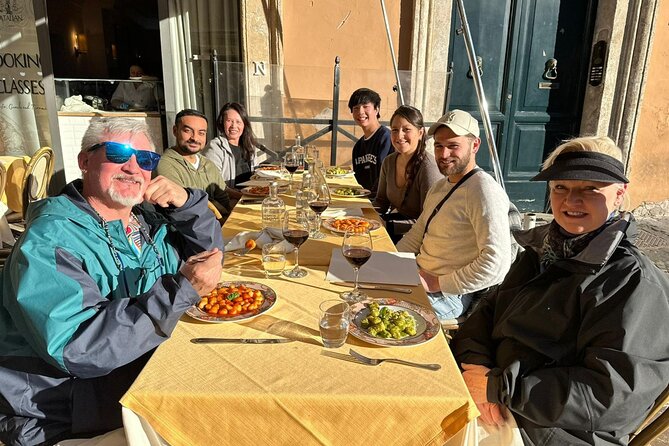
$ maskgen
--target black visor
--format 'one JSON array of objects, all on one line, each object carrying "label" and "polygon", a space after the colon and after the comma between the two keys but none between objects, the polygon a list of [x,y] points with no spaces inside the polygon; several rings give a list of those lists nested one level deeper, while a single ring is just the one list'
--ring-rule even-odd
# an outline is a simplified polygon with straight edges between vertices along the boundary
[{"label": "black visor", "polygon": [[624,174],[624,167],[622,163],[616,159],[608,155],[595,152],[579,151],[577,152],[569,152],[558,155],[555,159],[553,164],[531,179],[531,181],[572,180],[585,180],[612,183],[630,183]]}]

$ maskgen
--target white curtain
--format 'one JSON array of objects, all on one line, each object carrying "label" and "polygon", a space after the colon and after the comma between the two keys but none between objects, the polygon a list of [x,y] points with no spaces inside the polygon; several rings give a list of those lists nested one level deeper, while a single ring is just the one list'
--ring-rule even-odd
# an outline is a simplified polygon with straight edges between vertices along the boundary
[{"label": "white curtain", "polygon": [[[227,101],[225,95],[238,96],[235,91],[243,88],[236,76],[227,76],[229,69],[237,70],[240,65],[241,53],[239,29],[239,9],[237,1],[182,0],[169,0],[168,4],[170,45],[172,49],[172,73],[174,84],[175,109],[193,108],[201,111],[214,120],[219,110],[213,110],[211,92],[213,77],[211,71],[211,56],[214,49],[217,53],[218,59],[224,62],[220,67],[218,75],[221,82],[221,91],[219,96],[223,102]],[[236,96],[229,100],[238,100]]]}]

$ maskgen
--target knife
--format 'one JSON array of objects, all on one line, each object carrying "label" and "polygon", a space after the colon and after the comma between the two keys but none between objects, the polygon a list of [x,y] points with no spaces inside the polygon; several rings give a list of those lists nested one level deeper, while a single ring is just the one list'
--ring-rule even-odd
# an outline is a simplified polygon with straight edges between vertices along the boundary
[{"label": "knife", "polygon": [[[400,287],[395,286],[381,285],[363,284],[359,283],[358,286],[361,289],[377,290],[381,290],[401,293],[406,294],[410,294],[414,291],[410,288]],[[353,287],[355,285],[351,282],[332,282],[332,284],[336,285]]]},{"label": "knife", "polygon": [[250,198],[252,199],[247,198],[243,198],[240,200],[240,204],[260,204],[263,202],[264,198]]},{"label": "knife", "polygon": [[253,344],[267,344],[284,343],[293,342],[295,339],[278,338],[256,339],[225,338],[192,338],[190,342],[198,344],[219,343],[230,343]]}]

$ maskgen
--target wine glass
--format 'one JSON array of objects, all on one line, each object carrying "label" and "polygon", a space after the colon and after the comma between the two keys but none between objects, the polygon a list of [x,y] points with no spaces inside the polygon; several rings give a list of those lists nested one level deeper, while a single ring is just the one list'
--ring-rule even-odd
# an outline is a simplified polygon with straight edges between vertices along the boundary
[{"label": "wine glass", "polygon": [[282,223],[282,234],[284,238],[295,247],[295,267],[291,270],[284,271],[284,275],[291,278],[301,278],[307,276],[307,271],[299,267],[299,247],[309,238],[309,225],[304,210],[289,210],[284,212]]},{"label": "wine glass", "polygon": [[293,175],[298,169],[300,163],[298,155],[294,152],[287,152],[284,157],[284,167],[290,174],[290,189],[292,192],[293,186]]},{"label": "wine glass", "polygon": [[[308,200],[309,207],[317,214],[320,222],[321,215],[328,207],[331,201],[329,186],[325,183],[317,185],[309,191]],[[319,230],[312,235],[312,238],[317,239],[322,239],[326,237],[326,235],[320,231],[320,223],[319,224]]]},{"label": "wine glass", "polygon": [[354,267],[355,275],[354,290],[342,292],[339,297],[348,302],[358,302],[367,298],[366,294],[359,291],[358,284],[359,268],[368,261],[372,254],[372,240],[370,232],[368,228],[359,228],[354,230],[349,230],[345,233],[342,244],[342,253],[349,263]]}]

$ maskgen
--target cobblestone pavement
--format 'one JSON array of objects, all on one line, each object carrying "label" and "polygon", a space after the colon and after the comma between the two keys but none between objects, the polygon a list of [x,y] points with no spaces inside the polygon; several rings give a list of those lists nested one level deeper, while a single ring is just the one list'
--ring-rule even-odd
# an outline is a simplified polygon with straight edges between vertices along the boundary
[{"label": "cobblestone pavement", "polygon": [[[669,216],[663,216],[659,217],[641,217],[637,218],[639,232],[636,244],[658,267],[669,274]],[[669,446],[669,432],[666,432],[650,444],[652,446]]]},{"label": "cobblestone pavement", "polygon": [[660,218],[637,218],[639,232],[636,244],[659,268],[669,273],[669,217],[664,217]]}]

